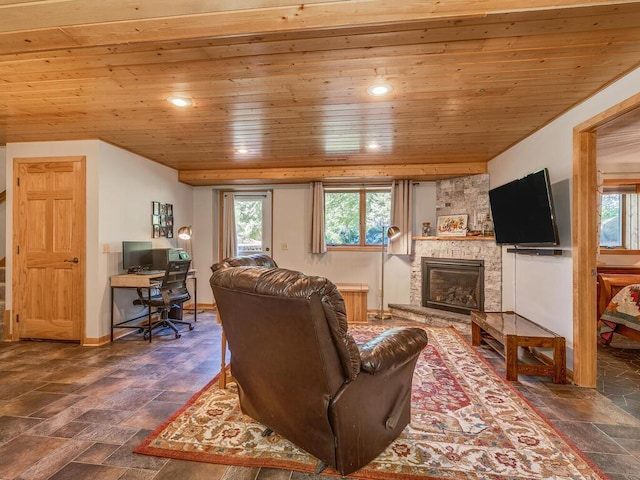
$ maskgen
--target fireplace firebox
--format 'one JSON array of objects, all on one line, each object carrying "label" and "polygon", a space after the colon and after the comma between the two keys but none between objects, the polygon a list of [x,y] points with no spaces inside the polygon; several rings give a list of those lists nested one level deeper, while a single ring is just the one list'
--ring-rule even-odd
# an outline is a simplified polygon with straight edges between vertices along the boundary
[{"label": "fireplace firebox", "polygon": [[473,310],[483,310],[484,304],[484,260],[476,260],[422,257],[422,306],[461,313],[468,314]]}]

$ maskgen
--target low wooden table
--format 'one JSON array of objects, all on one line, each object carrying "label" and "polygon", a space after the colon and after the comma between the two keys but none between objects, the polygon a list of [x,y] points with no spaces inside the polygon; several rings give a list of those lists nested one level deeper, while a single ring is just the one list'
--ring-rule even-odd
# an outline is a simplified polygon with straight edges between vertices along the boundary
[{"label": "low wooden table", "polygon": [[[512,381],[517,381],[519,373],[543,376],[553,376],[553,383],[566,383],[566,345],[565,338],[513,312],[486,312],[472,311],[471,315],[472,329],[472,345],[479,346],[483,340],[506,359],[506,379]],[[553,349],[553,359],[550,365],[542,362],[528,363],[519,362],[518,347],[532,348],[536,347]]]}]

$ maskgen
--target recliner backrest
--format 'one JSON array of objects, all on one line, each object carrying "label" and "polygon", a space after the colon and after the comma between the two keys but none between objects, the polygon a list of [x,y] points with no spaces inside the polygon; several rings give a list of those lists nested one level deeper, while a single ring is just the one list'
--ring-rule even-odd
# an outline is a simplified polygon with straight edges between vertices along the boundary
[{"label": "recliner backrest", "polygon": [[258,266],[268,268],[277,268],[278,266],[271,256],[264,254],[253,254],[253,255],[230,257],[224,259],[210,267],[213,272],[221,268],[245,266]]},{"label": "recliner backrest", "polygon": [[360,355],[354,340],[347,332],[347,321],[344,301],[336,286],[326,278],[315,276],[308,276],[300,272],[281,268],[245,267],[218,269],[213,273],[210,281],[215,293],[216,286],[251,292],[262,295],[291,298],[301,298],[308,299],[315,295],[319,299],[323,310],[324,320],[328,325],[333,343],[338,353],[346,381],[354,380],[360,370]]}]

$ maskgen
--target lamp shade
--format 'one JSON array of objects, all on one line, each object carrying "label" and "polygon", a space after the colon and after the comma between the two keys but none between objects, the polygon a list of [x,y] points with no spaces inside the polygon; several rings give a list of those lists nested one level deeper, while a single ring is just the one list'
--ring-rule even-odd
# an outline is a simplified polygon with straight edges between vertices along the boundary
[{"label": "lamp shade", "polygon": [[399,236],[400,236],[401,232],[401,231],[398,226],[393,225],[388,228],[387,232],[387,236],[389,240],[393,240]]},{"label": "lamp shade", "polygon": [[192,235],[192,228],[189,226],[184,226],[179,228],[178,232],[178,236],[180,239],[187,240],[191,239]]}]

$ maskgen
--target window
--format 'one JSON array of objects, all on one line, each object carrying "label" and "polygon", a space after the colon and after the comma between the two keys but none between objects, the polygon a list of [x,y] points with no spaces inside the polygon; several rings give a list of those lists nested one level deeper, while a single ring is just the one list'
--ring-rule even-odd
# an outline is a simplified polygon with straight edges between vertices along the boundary
[{"label": "window", "polygon": [[325,188],[325,240],[327,245],[342,247],[352,246],[361,247],[381,245],[383,230],[390,225],[390,217],[391,195],[389,187],[369,187],[371,188],[351,189]]},{"label": "window", "polygon": [[600,246],[611,248],[623,246],[622,219],[624,215],[623,209],[622,194],[603,194],[601,197],[601,215],[600,238]]},{"label": "window", "polygon": [[639,242],[639,213],[638,209],[640,195],[636,193],[624,193],[612,191],[613,192],[601,194],[600,242],[600,246],[604,248],[611,249],[636,250],[640,249]]},{"label": "window", "polygon": [[260,191],[258,192],[225,192],[223,196],[223,210],[232,208],[235,221],[233,225],[233,233],[224,231],[227,227],[223,220],[222,224],[222,237],[233,236],[235,249],[222,256],[236,255],[243,256],[261,253],[271,255],[272,206],[272,191]]}]

